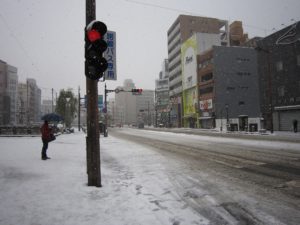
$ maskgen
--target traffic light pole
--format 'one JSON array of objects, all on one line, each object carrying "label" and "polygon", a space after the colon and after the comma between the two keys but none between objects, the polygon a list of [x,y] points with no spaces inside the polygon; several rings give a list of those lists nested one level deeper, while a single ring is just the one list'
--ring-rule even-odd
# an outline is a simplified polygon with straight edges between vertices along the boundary
[{"label": "traffic light pole", "polygon": [[[86,140],[87,162],[88,186],[92,186],[101,187],[101,179],[100,158],[99,123],[98,112],[98,107],[97,103],[98,99],[98,81],[87,78],[86,79],[87,105],[87,135]],[[92,21],[96,19],[95,6],[95,0],[86,0],[86,26]]]},{"label": "traffic light pole", "polygon": [[[116,92],[116,91],[117,90],[111,90],[107,89],[106,82],[105,84],[104,98],[105,110],[105,127],[107,130],[108,124],[108,118],[107,103],[107,94],[112,92]],[[107,137],[107,134],[103,133],[105,134],[104,137]],[[124,90],[121,90],[117,91],[117,92],[121,91],[125,91]]]}]

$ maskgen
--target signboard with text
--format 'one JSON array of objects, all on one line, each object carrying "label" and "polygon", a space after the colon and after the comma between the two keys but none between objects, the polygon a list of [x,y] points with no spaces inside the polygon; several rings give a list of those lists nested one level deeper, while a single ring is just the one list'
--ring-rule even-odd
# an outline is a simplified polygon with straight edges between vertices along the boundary
[{"label": "signboard with text", "polygon": [[103,95],[98,95],[98,107],[101,112],[103,109]]},{"label": "signboard with text", "polygon": [[205,111],[211,109],[212,109],[212,99],[206,99],[208,100],[204,100],[199,102],[200,104],[200,109],[201,111]]},{"label": "signboard with text", "polygon": [[106,71],[104,73],[105,80],[117,80],[117,76],[116,59],[116,32],[112,31],[107,31],[106,36],[105,34],[104,38],[107,43],[107,49],[104,53],[104,56],[107,61],[108,65],[108,67]]}]

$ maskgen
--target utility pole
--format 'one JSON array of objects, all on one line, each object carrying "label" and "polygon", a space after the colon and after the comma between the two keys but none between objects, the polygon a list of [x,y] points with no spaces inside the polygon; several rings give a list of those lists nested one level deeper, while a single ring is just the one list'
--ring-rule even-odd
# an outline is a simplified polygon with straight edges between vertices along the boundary
[{"label": "utility pole", "polygon": [[107,133],[106,130],[108,126],[108,117],[107,102],[107,95],[108,91],[107,93],[106,82],[105,84],[104,99],[105,107],[104,105],[105,109],[105,122],[104,133],[104,137],[107,137]]},{"label": "utility pole", "polygon": [[[87,105],[87,131],[86,144],[87,150],[87,166],[88,182],[88,186],[92,186],[101,187],[101,182],[100,159],[100,152],[99,129],[98,108],[97,104],[98,98],[98,81],[87,78],[86,79]],[[86,0],[86,26],[92,21],[96,19],[95,6],[95,0]]]},{"label": "utility pole", "polygon": [[54,112],[53,109],[54,108],[53,105],[53,93],[54,91],[52,87],[51,92],[52,90],[52,114]]},{"label": "utility pole", "polygon": [[80,126],[81,120],[80,122],[81,116],[80,112],[81,110],[80,106],[81,108],[80,103],[81,99],[80,94],[80,86],[78,86],[78,129],[80,132]]}]

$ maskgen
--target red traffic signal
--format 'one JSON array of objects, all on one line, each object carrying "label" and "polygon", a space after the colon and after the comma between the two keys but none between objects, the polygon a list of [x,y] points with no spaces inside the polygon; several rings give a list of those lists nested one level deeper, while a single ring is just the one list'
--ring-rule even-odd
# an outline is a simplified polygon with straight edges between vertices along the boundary
[{"label": "red traffic signal", "polygon": [[101,38],[101,34],[97,31],[93,29],[87,32],[87,36],[90,42],[93,42]]},{"label": "red traffic signal", "polygon": [[130,91],[134,94],[142,94],[143,89],[133,89]]},{"label": "red traffic signal", "polygon": [[106,26],[103,22],[93,20],[86,28],[85,31],[85,60],[86,58],[85,65],[85,75],[89,78],[93,80],[97,80],[101,78],[103,76],[103,72],[105,72],[108,66],[107,60],[103,57],[103,53],[107,48],[107,43],[103,39],[104,36],[107,31],[107,27]]}]

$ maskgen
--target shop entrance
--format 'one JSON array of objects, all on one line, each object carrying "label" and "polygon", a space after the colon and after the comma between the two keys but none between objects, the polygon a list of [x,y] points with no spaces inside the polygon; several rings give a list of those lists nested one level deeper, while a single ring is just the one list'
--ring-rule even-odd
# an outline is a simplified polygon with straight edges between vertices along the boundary
[{"label": "shop entrance", "polygon": [[248,116],[239,116],[239,131],[248,131]]}]

